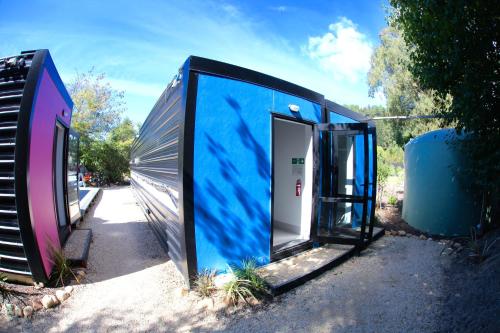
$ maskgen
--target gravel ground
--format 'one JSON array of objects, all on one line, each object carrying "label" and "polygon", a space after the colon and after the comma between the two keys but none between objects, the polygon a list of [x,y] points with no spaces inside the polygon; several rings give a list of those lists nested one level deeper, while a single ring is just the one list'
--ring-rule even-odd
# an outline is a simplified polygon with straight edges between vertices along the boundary
[{"label": "gravel ground", "polygon": [[1,325],[9,331],[44,332],[106,332],[159,331],[177,332],[200,331],[260,332],[416,332],[460,331],[461,320],[453,321],[452,327],[441,322],[450,305],[450,277],[451,257],[440,255],[443,245],[434,241],[421,240],[414,237],[384,237],[373,244],[359,256],[292,291],[254,309],[245,308],[229,316],[214,310],[209,301],[200,301],[193,295],[183,296],[181,292],[182,278],[160,247],[135,201],[128,187],[105,189],[99,202],[87,218],[83,227],[92,227],[94,236],[89,258],[88,281],[77,287],[70,299],[57,308],[39,313],[31,320],[15,319]]}]

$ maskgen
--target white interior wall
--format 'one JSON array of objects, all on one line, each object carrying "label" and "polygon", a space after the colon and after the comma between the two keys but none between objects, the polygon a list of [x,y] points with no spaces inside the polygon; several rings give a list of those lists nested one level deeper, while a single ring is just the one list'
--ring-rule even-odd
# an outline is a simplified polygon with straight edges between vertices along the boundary
[{"label": "white interior wall", "polygon": [[[297,238],[305,239],[309,239],[312,209],[313,155],[312,126],[275,118],[274,131],[274,218],[275,227],[289,231],[297,234]],[[296,180],[301,179],[302,191],[301,196],[297,197],[295,194]],[[292,158],[304,158],[306,163],[302,164],[292,165]]]},{"label": "white interior wall", "polygon": [[[334,148],[337,152],[338,157],[336,161],[338,168],[338,190],[339,194],[353,195],[354,175],[354,147],[353,138],[349,136],[337,136],[334,141]],[[351,217],[352,203],[339,203],[337,207],[338,207],[337,223],[350,223]]]}]

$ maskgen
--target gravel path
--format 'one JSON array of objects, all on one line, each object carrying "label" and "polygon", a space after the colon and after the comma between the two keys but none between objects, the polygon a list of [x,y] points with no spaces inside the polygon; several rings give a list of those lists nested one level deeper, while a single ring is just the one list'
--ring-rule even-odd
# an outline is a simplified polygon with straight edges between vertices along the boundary
[{"label": "gravel path", "polygon": [[436,242],[404,237],[384,237],[373,244],[361,255],[286,294],[276,298],[273,302],[255,309],[245,309],[231,316],[217,314],[206,301],[199,302],[194,295],[181,296],[182,278],[161,248],[139,209],[128,187],[105,189],[99,202],[87,218],[83,227],[92,227],[94,235],[89,261],[88,279],[85,284],[78,286],[70,299],[55,309],[38,313],[32,321],[16,320],[10,323],[12,331],[41,332],[118,332],[145,331],[176,332],[199,331],[264,332],[435,332],[442,315],[445,285],[450,280],[444,276],[450,257],[439,255],[443,246]]}]

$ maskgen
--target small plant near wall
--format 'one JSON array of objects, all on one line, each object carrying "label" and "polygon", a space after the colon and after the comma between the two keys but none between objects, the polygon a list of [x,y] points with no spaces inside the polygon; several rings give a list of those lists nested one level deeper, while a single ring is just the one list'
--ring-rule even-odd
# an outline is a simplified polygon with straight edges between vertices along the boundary
[{"label": "small plant near wall", "polygon": [[257,274],[257,265],[255,259],[247,259],[242,261],[241,266],[231,268],[234,278],[223,286],[226,296],[226,301],[235,306],[241,301],[248,304],[250,299],[256,301],[269,295],[265,281]]},{"label": "small plant near wall", "polygon": [[398,202],[397,197],[396,197],[392,195],[388,198],[388,204],[391,205],[396,206]]},{"label": "small plant near wall", "polygon": [[263,278],[258,275],[257,270],[257,264],[255,259],[246,259],[242,261],[241,267],[237,267],[233,270],[235,275],[238,279],[245,280],[249,281],[252,293],[259,298],[263,297],[268,295],[267,288],[266,284]]},{"label": "small plant near wall", "polygon": [[200,296],[205,297],[210,297],[217,289],[215,285],[214,279],[217,271],[213,270],[204,269],[201,273],[199,273],[194,282],[194,289]]},{"label": "small plant near wall", "polygon": [[54,265],[52,274],[51,279],[54,283],[56,287],[63,286],[66,284],[64,283],[73,277],[79,284],[80,280],[79,279],[71,267],[69,262],[65,256],[62,249],[58,249],[53,246],[50,246],[52,257],[51,261]]},{"label": "small plant near wall", "polygon": [[470,252],[469,257],[475,261],[481,263],[489,257],[491,256],[491,251],[494,245],[499,238],[493,239],[489,244],[487,240],[482,242],[478,239],[477,234],[475,228],[471,228],[471,235],[468,241],[467,246]]},{"label": "small plant near wall", "polygon": [[253,293],[252,294],[251,282],[247,280],[240,279],[235,277],[223,286],[225,294],[225,301],[229,304],[235,306],[241,301],[248,304],[248,299],[257,299]]}]

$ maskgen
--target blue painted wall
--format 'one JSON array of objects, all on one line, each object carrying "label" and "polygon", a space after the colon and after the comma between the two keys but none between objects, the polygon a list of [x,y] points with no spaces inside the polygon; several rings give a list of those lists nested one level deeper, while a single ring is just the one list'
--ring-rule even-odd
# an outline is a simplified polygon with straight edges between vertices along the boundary
[{"label": "blue painted wall", "polygon": [[[321,121],[321,105],[263,87],[235,80],[199,74],[196,108],[193,178],[194,182],[195,231],[198,271],[207,268],[225,271],[229,264],[238,264],[243,259],[251,257],[255,258],[262,264],[268,263],[270,259],[271,209],[271,111],[317,122]],[[296,104],[301,108],[298,115],[291,113],[288,109],[288,104]]]}]

